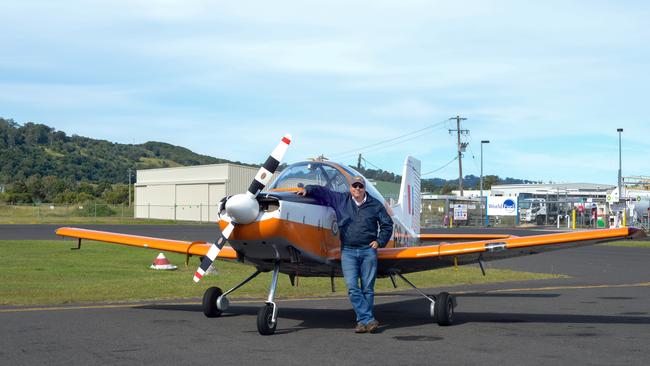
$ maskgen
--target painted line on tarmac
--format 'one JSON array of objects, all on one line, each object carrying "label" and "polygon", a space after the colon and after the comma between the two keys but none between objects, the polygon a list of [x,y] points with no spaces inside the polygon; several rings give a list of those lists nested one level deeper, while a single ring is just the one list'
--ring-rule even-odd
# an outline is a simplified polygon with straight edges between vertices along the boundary
[{"label": "painted line on tarmac", "polygon": [[[133,308],[148,306],[162,306],[185,305],[201,305],[201,302],[170,302],[166,303],[162,302],[138,303],[76,306],[33,307],[29,308],[0,309],[0,313],[36,312],[41,311],[87,310],[98,309]],[[623,284],[568,286],[538,287],[520,288],[502,289],[483,291],[478,291],[478,293],[501,293],[531,291],[543,291],[560,290],[583,289],[616,288],[643,287],[650,287],[650,282],[644,282],[640,283]],[[347,300],[348,296],[337,296],[333,297],[299,298],[277,300],[277,302],[311,301],[334,300]],[[264,302],[263,298],[254,300],[237,300],[231,301],[231,304],[238,304],[257,303]],[[386,298],[399,298],[402,296],[389,294],[376,294],[375,297]],[[477,293],[477,291],[454,291],[453,294],[466,294]]]},{"label": "painted line on tarmac", "polygon": [[[161,306],[184,305],[202,305],[200,301],[195,302],[149,302],[137,303],[117,304],[95,305],[65,306],[39,307],[18,308],[6,309],[0,309],[0,313],[30,312],[47,311],[77,310],[98,309],[130,308],[134,308],[146,306]],[[303,301],[328,300],[332,299],[337,300],[347,299],[347,297],[338,296],[336,297],[300,298],[275,300],[278,302]],[[265,300],[260,298],[255,300],[235,300],[229,302],[232,304],[263,303]],[[395,295],[380,296],[382,295],[377,295],[374,297],[390,297]]]},{"label": "painted line on tarmac", "polygon": [[558,286],[548,287],[528,288],[524,288],[502,289],[486,291],[486,293],[500,293],[507,292],[530,291],[545,291],[556,290],[579,289],[587,289],[610,288],[618,288],[641,287],[650,287],[650,282],[641,282],[643,283],[625,284],[594,285],[570,286]]}]

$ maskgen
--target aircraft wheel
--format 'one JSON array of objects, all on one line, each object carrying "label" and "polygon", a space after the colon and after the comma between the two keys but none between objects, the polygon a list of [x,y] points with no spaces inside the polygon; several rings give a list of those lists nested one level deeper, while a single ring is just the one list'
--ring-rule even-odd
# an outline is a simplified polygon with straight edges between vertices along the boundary
[{"label": "aircraft wheel", "polygon": [[222,312],[217,306],[217,300],[224,292],[218,287],[209,287],[205,292],[203,298],[202,306],[205,317],[217,317],[221,316]]},{"label": "aircraft wheel", "polygon": [[270,335],[274,334],[277,325],[277,321],[275,322],[272,321],[273,313],[273,304],[267,304],[260,308],[258,312],[257,321],[258,332],[262,335]]},{"label": "aircraft wheel", "polygon": [[446,292],[442,292],[436,297],[435,306],[435,316],[434,318],[439,326],[446,326],[451,325],[453,321],[454,309],[453,300],[451,295]]}]

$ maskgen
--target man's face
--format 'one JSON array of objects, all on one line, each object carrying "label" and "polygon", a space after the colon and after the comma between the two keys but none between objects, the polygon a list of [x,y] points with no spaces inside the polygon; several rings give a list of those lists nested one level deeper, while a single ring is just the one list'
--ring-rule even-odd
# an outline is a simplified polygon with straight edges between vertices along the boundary
[{"label": "man's face", "polygon": [[365,187],[362,183],[356,182],[350,186],[350,191],[352,196],[355,200],[360,201],[365,197]]}]

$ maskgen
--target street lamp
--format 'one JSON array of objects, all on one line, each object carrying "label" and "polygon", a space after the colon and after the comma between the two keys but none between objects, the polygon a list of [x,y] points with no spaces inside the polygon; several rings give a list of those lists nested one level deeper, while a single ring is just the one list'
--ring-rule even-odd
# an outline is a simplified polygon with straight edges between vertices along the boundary
[{"label": "street lamp", "polygon": [[617,128],[617,131],[619,135],[619,162],[618,179],[618,183],[619,203],[621,199],[623,194],[622,189],[622,165],[621,144],[621,135],[623,131],[623,128]]},{"label": "street lamp", "polygon": [[[480,182],[480,194],[482,202],[483,202],[483,145],[491,142],[488,140],[482,140],[481,143],[481,161]],[[488,222],[487,212],[485,218],[486,220],[485,225],[487,226],[488,224],[487,220]],[[487,198],[485,201],[486,207],[487,209]],[[483,215],[483,209],[481,212],[482,212]]]},{"label": "street lamp", "polygon": [[490,141],[488,140],[482,140],[481,143],[481,162],[480,181],[480,196],[483,197],[483,144],[490,143]]}]

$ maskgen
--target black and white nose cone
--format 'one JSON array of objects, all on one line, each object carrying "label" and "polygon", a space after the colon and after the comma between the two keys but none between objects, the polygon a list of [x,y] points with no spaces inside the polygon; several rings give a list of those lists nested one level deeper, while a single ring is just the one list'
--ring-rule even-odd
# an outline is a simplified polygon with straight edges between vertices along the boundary
[{"label": "black and white nose cone", "polygon": [[259,213],[259,204],[255,198],[248,194],[238,194],[229,198],[226,202],[225,208],[228,215],[236,224],[248,224],[254,221],[257,217]]}]

